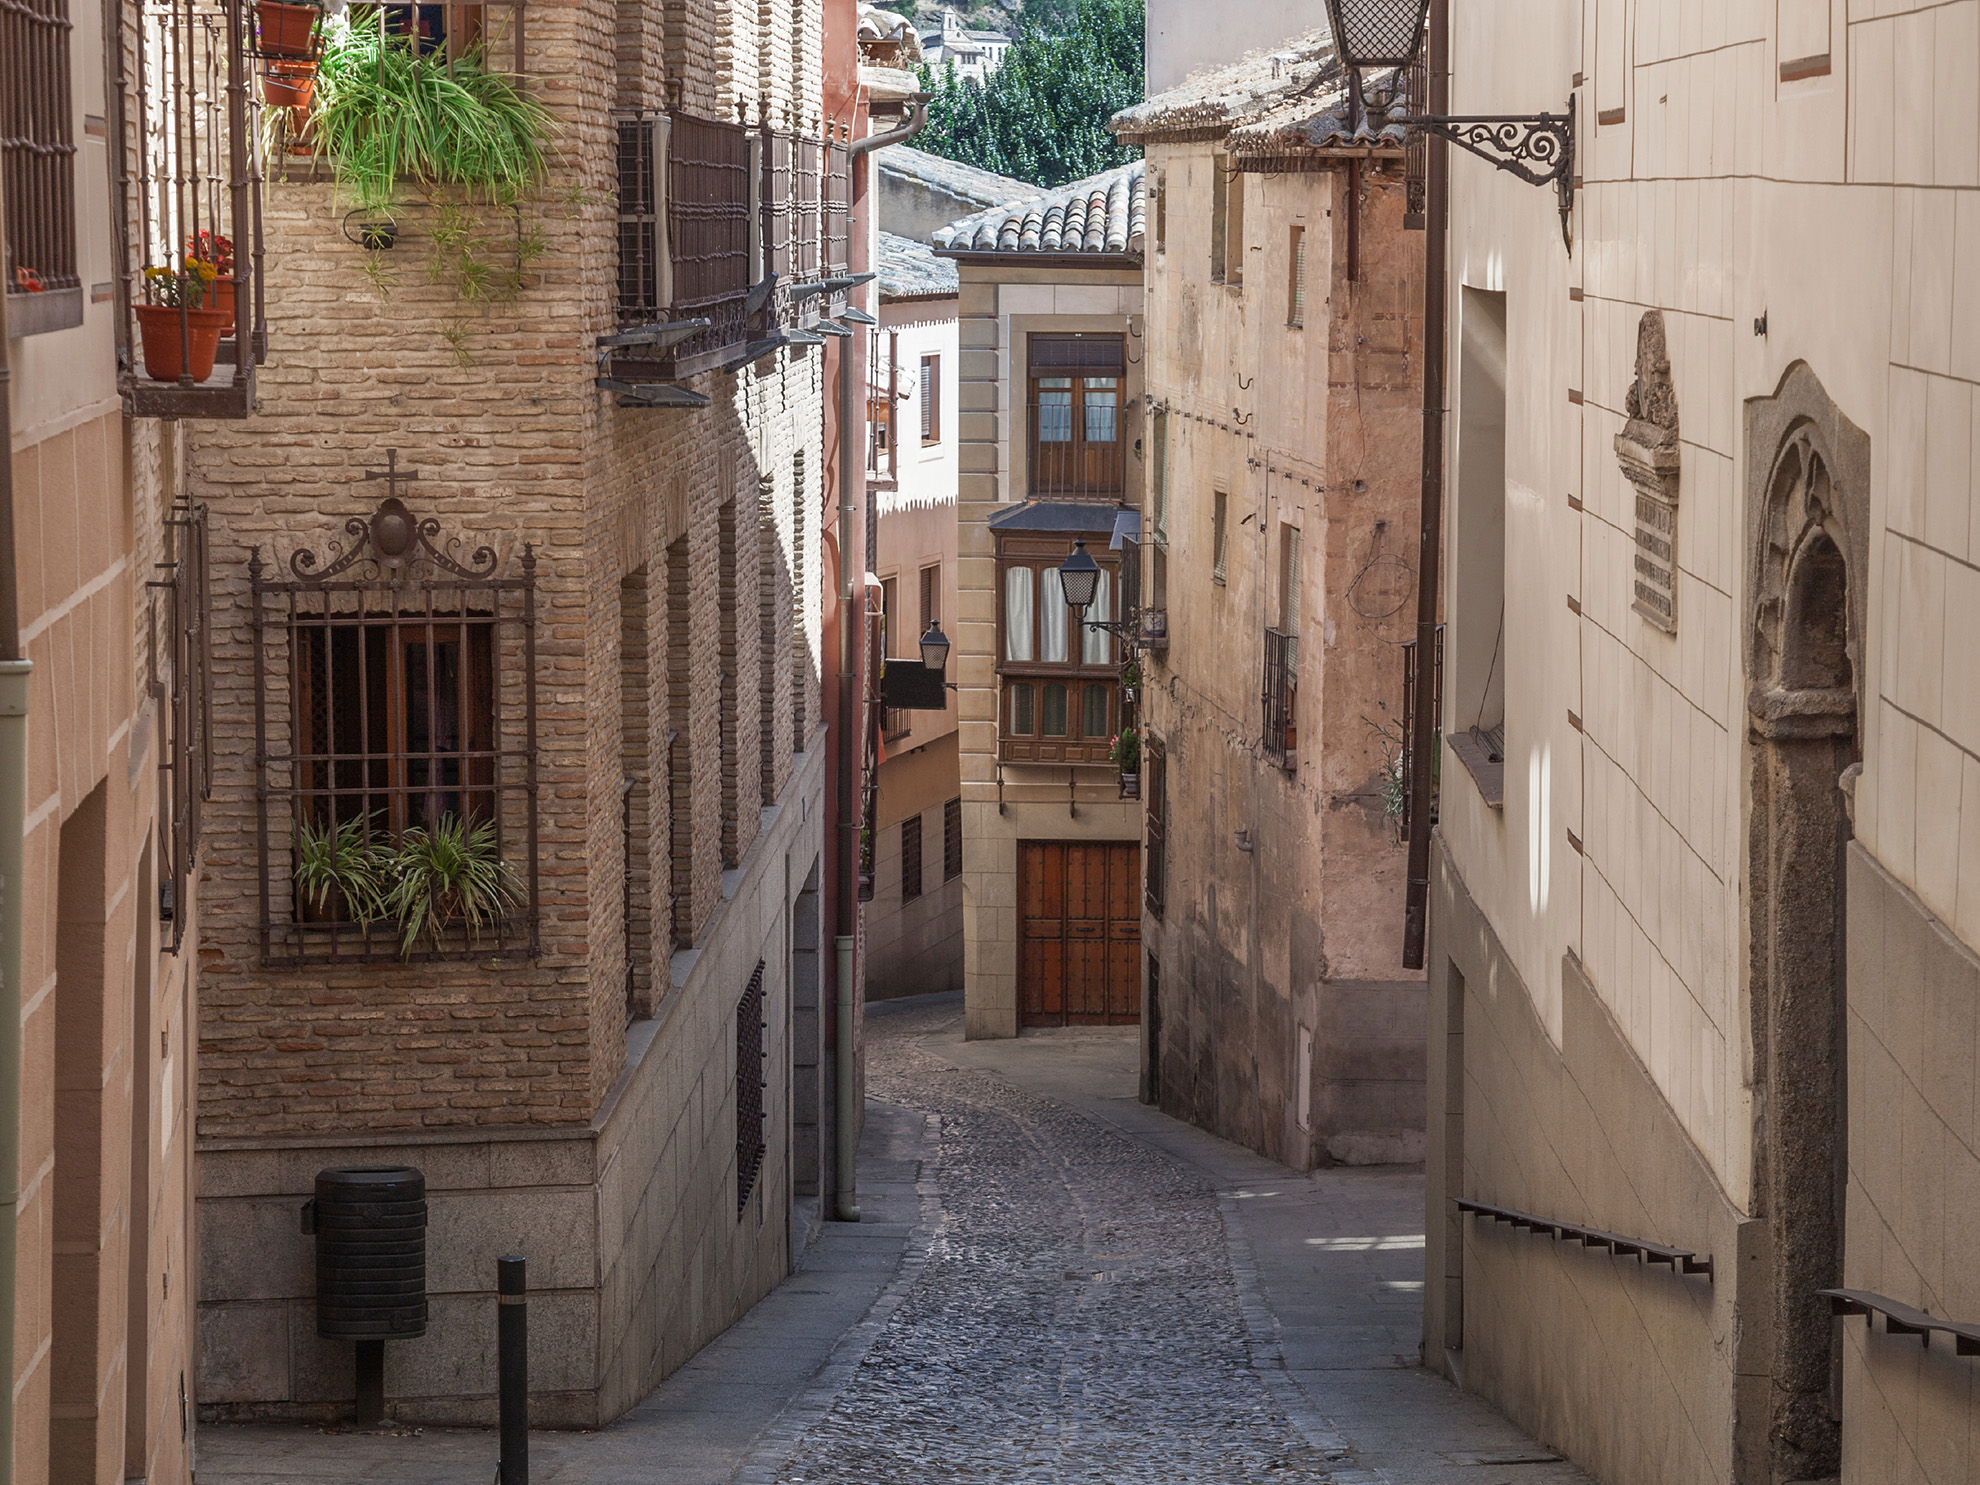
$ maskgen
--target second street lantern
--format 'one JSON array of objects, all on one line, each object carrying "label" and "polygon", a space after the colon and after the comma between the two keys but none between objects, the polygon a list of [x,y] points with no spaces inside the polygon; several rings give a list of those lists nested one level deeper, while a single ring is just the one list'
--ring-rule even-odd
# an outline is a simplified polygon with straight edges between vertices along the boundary
[{"label": "second street lantern", "polygon": [[1423,37],[1429,0],[1326,0],[1326,7],[1338,57],[1348,69],[1403,67],[1414,61]]}]

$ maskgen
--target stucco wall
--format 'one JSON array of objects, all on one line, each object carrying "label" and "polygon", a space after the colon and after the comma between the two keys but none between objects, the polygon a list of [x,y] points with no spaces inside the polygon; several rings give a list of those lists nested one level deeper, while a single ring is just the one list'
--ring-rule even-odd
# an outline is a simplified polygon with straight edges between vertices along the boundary
[{"label": "stucco wall", "polygon": [[[1359,192],[1359,261],[1351,281],[1341,221],[1349,203],[1347,168],[1238,176],[1231,187],[1245,192],[1241,285],[1210,281],[1213,143],[1150,144],[1148,161],[1167,192],[1167,240],[1148,260],[1148,396],[1164,417],[1167,649],[1145,654],[1147,730],[1165,746],[1167,845],[1163,912],[1145,917],[1144,942],[1159,966],[1162,1044],[1153,1051],[1162,1106],[1301,1168],[1328,1161],[1413,1160],[1422,1157],[1422,984],[1400,967],[1404,849],[1383,804],[1381,773],[1400,735],[1401,643],[1414,632],[1412,527],[1420,466],[1411,438],[1420,424],[1420,235],[1403,229],[1400,171],[1367,169]],[[1299,641],[1293,766],[1265,753],[1260,685],[1266,632],[1291,623]],[[1302,323],[1292,324],[1292,233],[1301,233],[1306,278]],[[1212,571],[1216,493],[1227,495],[1225,574]],[[1287,615],[1284,563],[1298,532],[1297,611]],[[1142,514],[1151,545],[1162,540],[1151,503]]]},{"label": "stucco wall", "polygon": [[[1442,828],[1452,864],[1478,902],[1556,1045],[1562,1037],[1559,966],[1571,952],[1716,1179],[1744,1210],[1756,1204],[1766,1110],[1754,903],[1766,891],[1830,891],[1829,880],[1756,881],[1747,846],[1765,826],[1750,786],[1757,754],[1744,658],[1755,615],[1759,503],[1775,449],[1752,444],[1745,410],[1802,365],[1868,443],[1863,550],[1849,570],[1861,776],[1853,788],[1857,846],[1957,941],[1980,943],[1979,715],[1968,646],[1976,625],[1970,429],[1980,338],[1964,308],[1980,297],[1969,204],[1980,181],[1980,5],[1892,6],[1876,13],[1742,4],[1697,14],[1668,3],[1575,8],[1533,0],[1453,8],[1453,112],[1523,112],[1581,76],[1574,256],[1563,253],[1550,200],[1459,155],[1453,167],[1452,281],[1508,295],[1505,674],[1507,719],[1504,810],[1486,809],[1464,769],[1444,765]],[[1664,634],[1633,612],[1634,498],[1615,461],[1642,314],[1663,315],[1681,432],[1676,634]],[[1940,1408],[1955,1360],[1934,1352],[1906,1363],[1854,1339],[1841,1395],[1846,1479],[1953,1479],[1973,1407]],[[1971,1152],[1925,1141],[1861,1138],[1876,1097],[1852,1036],[1846,1258],[1850,1282],[1914,1305],[1928,1302],[1934,1224],[1899,1223],[1870,1251],[1858,1239],[1866,1190],[1940,1186]],[[1901,1039],[1879,1076],[1929,1085],[1931,1056]],[[1848,974],[1851,1026],[1889,993],[1860,962]],[[1853,948],[1864,874],[1846,883]],[[1924,1011],[1916,985],[1899,1018]]]}]

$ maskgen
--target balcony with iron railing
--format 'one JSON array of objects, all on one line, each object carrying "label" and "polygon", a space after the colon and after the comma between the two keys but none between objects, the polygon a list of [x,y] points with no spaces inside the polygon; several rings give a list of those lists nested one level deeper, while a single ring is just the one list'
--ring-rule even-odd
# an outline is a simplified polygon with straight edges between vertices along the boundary
[{"label": "balcony with iron railing", "polygon": [[[675,112],[621,115],[618,124],[619,225],[618,282],[619,331],[600,343],[610,362],[610,382],[621,384],[676,382],[710,370],[735,367],[791,342],[820,343],[811,329],[844,291],[850,241],[850,164],[848,143],[747,127]],[[828,324],[827,334],[849,334],[846,326]],[[676,405],[700,405],[689,393]]]}]

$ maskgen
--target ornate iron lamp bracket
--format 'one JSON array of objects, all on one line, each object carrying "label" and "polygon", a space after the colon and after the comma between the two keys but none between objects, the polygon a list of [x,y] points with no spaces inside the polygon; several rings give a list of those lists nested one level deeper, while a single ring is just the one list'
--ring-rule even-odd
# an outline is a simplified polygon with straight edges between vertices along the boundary
[{"label": "ornate iron lamp bracket", "polygon": [[1409,115],[1400,120],[1411,129],[1434,134],[1533,185],[1554,185],[1557,190],[1564,242],[1572,252],[1571,215],[1574,188],[1575,100],[1571,93],[1564,114],[1543,113],[1530,116],[1485,116]]}]

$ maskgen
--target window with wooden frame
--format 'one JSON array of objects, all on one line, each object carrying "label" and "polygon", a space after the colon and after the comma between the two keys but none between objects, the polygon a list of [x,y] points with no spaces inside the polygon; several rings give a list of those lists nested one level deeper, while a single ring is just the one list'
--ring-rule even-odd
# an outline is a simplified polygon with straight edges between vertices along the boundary
[{"label": "window with wooden frame", "polygon": [[963,873],[962,800],[958,797],[946,801],[944,808],[944,882],[953,881]]},{"label": "window with wooden frame", "polygon": [[387,35],[415,40],[420,55],[445,55],[451,62],[477,53],[489,68],[509,67],[518,75],[524,71],[523,0],[479,0],[475,3],[434,3],[430,0],[371,0],[352,17],[372,15]]},{"label": "window with wooden frame", "polygon": [[1212,194],[1210,232],[1210,278],[1213,283],[1224,283],[1227,267],[1227,213],[1231,176],[1228,158],[1222,155],[1215,155],[1212,162]]},{"label": "window with wooden frame", "polygon": [[[903,645],[906,641],[898,634],[896,621],[901,612],[899,602],[899,581],[897,577],[887,577],[881,582],[881,624],[883,636],[883,658],[904,654]],[[912,712],[903,708],[881,708],[881,729],[883,738],[890,740],[906,734],[912,727]]]},{"label": "window with wooden frame", "polygon": [[11,0],[0,6],[0,190],[4,190],[4,269],[9,334],[17,337],[80,325],[84,315],[77,256],[74,131],[69,40],[71,25],[67,0]]},{"label": "window with wooden frame", "polygon": [[[1119,657],[1116,639],[1105,630],[1078,626],[1064,598],[1057,568],[1071,552],[1071,537],[1041,533],[1000,538],[998,572],[999,675],[1001,696],[999,756],[1006,761],[1105,765],[1119,724]],[[1118,611],[1118,561],[1100,552],[1102,577],[1085,620],[1110,621]]]},{"label": "window with wooden frame", "polygon": [[1212,580],[1219,585],[1226,584],[1228,559],[1228,493],[1218,489],[1213,495],[1212,530]]},{"label": "window with wooden frame", "polygon": [[901,899],[904,903],[918,899],[923,891],[922,821],[918,813],[901,821],[900,861],[901,881]]},{"label": "window with wooden frame", "polygon": [[941,376],[941,360],[939,355],[925,355],[920,358],[920,435],[923,446],[938,444],[942,437]]},{"label": "window with wooden frame", "polygon": [[1223,224],[1225,262],[1223,282],[1232,287],[1240,287],[1243,281],[1245,249],[1244,214],[1246,174],[1234,169],[1227,160],[1223,166],[1226,177],[1226,187]]},{"label": "window with wooden frame", "polygon": [[942,568],[938,565],[923,567],[920,571],[920,623],[916,639],[941,621]]},{"label": "window with wooden frame", "polygon": [[1118,498],[1123,489],[1123,410],[1125,367],[1124,337],[1117,335],[1035,335],[1028,336],[1029,402],[1029,490],[1034,497],[1071,495]]},{"label": "window with wooden frame", "polygon": [[1290,229],[1289,251],[1288,312],[1287,325],[1293,328],[1303,328],[1306,290],[1305,229],[1303,225],[1293,225]]},{"label": "window with wooden frame", "polygon": [[1158,254],[1166,253],[1166,225],[1167,183],[1166,172],[1156,172],[1154,178],[1154,221],[1155,249]]},{"label": "window with wooden frame", "polygon": [[[433,520],[419,521],[393,496],[370,518],[352,519],[353,545],[320,565],[306,548],[291,558],[286,577],[270,578],[257,550],[249,561],[257,734],[257,822],[263,962],[277,966],[349,958],[528,956],[537,951],[536,711],[533,548],[527,546],[508,572],[491,547],[476,548],[462,561]],[[453,830],[480,837],[489,868],[509,882],[508,902],[477,927],[458,917],[433,923],[406,954],[398,923],[352,899],[364,877],[360,853],[408,846],[407,833]]]}]

